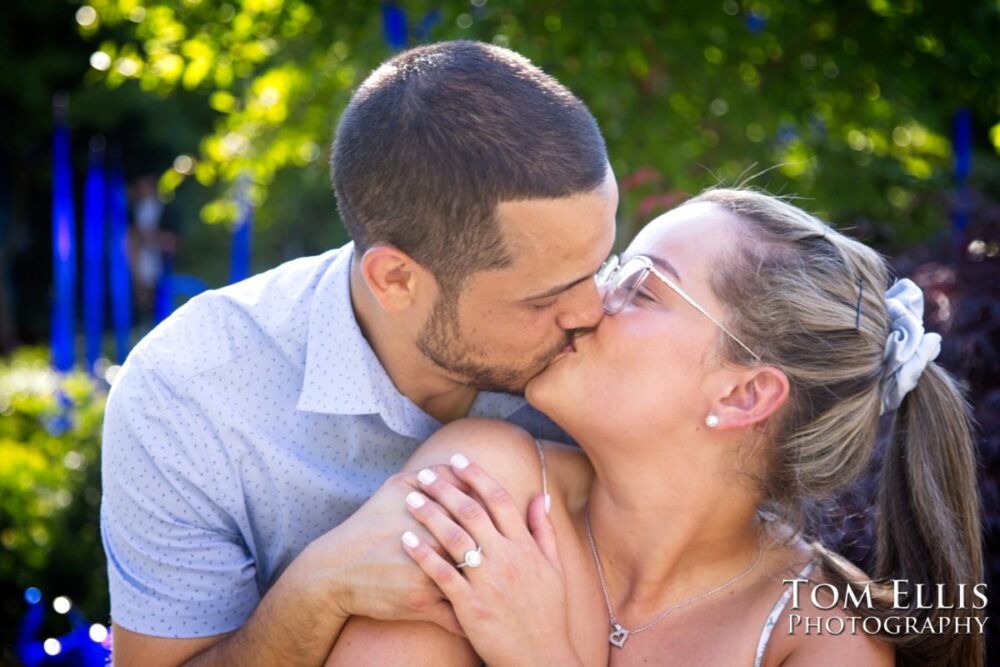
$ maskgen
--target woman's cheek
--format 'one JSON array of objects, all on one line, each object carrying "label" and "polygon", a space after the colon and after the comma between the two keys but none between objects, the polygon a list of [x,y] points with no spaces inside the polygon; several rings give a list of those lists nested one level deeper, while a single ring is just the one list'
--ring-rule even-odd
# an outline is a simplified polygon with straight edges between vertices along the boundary
[{"label": "woman's cheek", "polygon": [[599,325],[595,337],[596,346],[608,357],[612,357],[619,363],[624,363],[630,360],[639,360],[648,353],[650,347],[655,350],[655,330],[655,322],[631,306],[620,313],[603,319]]}]

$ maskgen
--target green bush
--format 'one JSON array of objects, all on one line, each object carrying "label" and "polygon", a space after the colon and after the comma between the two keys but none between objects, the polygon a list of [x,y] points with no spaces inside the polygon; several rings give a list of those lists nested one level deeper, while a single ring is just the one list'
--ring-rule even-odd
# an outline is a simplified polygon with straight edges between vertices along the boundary
[{"label": "green bush", "polygon": [[[47,601],[63,594],[71,598],[78,609],[93,622],[108,620],[107,581],[99,528],[100,482],[100,434],[107,389],[81,372],[61,376],[50,368],[46,350],[21,348],[12,358],[0,361],[0,548],[0,609],[5,622],[0,627],[1,664],[13,662],[11,651],[18,623],[25,611],[24,590],[31,586],[39,588]],[[57,635],[68,631],[68,623],[50,611],[45,630]]]}]

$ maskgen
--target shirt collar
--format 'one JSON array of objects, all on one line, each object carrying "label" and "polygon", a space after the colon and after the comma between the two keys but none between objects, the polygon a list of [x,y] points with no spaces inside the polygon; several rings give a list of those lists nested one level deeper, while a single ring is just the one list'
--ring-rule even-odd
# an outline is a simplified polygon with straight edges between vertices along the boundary
[{"label": "shirt collar", "polygon": [[[354,249],[353,242],[342,247],[320,278],[310,308],[306,351],[304,381],[297,406],[298,410],[330,414],[353,415],[378,414],[392,430],[404,436],[425,439],[441,427],[441,423],[426,413],[398,391],[362,333],[354,314],[350,293],[350,272]],[[470,411],[470,416],[506,418],[527,404],[523,397],[480,391]]]}]

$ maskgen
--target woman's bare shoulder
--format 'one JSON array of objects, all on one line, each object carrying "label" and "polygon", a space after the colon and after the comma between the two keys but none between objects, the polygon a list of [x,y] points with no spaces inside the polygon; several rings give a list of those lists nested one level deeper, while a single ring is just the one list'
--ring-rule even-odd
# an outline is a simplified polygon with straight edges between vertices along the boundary
[{"label": "woman's bare shoulder", "polygon": [[460,453],[471,459],[475,457],[480,465],[511,460],[511,465],[517,466],[532,462],[537,469],[538,456],[534,438],[522,428],[514,424],[494,419],[472,417],[458,420],[445,425],[429,438],[419,449],[415,457],[431,454],[442,459],[440,463],[445,463],[454,453]]},{"label": "woman's bare shoulder", "polygon": [[[831,584],[833,580],[822,562],[818,562],[807,580],[808,584],[801,587],[786,609],[780,624],[785,631],[775,644],[775,656],[764,664],[786,667],[815,666],[819,667],[850,664],[879,667],[895,665],[895,648],[878,637],[865,632],[862,617],[833,598],[829,588],[816,586],[820,584]],[[812,558],[819,560],[819,551],[830,557],[847,577],[856,582],[868,581],[868,576],[844,558],[822,547],[817,543],[811,543]]]},{"label": "woman's bare shoulder", "polygon": [[460,454],[479,465],[509,492],[519,504],[525,507],[542,489],[541,464],[534,438],[528,432],[516,425],[500,420],[480,418],[465,418],[445,425],[421,445],[404,467],[404,471],[413,471],[424,467],[447,466],[453,454]]},{"label": "woman's bare shoulder", "polygon": [[[476,462],[501,484],[524,507],[542,491],[542,466],[535,438],[523,428],[505,421],[481,418],[465,418],[445,425],[422,445],[404,467],[404,471],[411,471],[430,466],[447,465],[452,455],[459,453]],[[589,462],[579,448],[550,441],[539,441],[544,452],[549,492],[570,506],[586,496],[592,474]]]},{"label": "woman's bare shoulder", "polygon": [[[783,667],[831,667],[845,665],[863,665],[867,667],[890,667],[895,664],[895,647],[874,635],[867,634],[859,617],[840,607],[825,609],[806,602],[796,615],[794,634],[785,645],[785,658],[778,663]],[[806,629],[806,623],[811,623],[812,627]]]}]

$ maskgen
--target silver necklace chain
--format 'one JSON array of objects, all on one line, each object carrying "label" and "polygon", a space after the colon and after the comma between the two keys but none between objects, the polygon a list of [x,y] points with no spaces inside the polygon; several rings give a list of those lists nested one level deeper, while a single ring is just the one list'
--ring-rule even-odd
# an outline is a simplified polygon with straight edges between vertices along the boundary
[{"label": "silver necklace chain", "polygon": [[588,506],[585,512],[585,524],[590,547],[607,609],[610,623],[612,630],[609,634],[609,643],[621,649],[630,635],[639,633],[657,624],[671,613],[719,592],[746,576],[756,568],[763,554],[763,546],[759,547],[755,558],[746,570],[713,589],[666,608],[652,620],[637,628],[630,630],[621,625],[615,615],[605,581],[591,526]]}]

